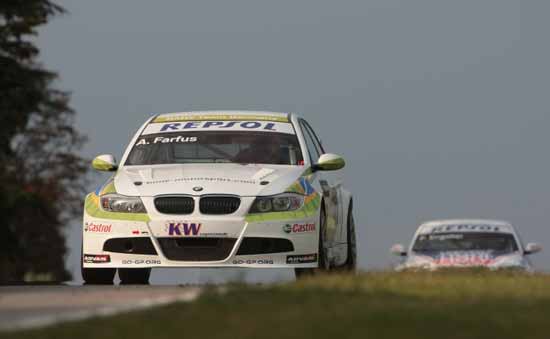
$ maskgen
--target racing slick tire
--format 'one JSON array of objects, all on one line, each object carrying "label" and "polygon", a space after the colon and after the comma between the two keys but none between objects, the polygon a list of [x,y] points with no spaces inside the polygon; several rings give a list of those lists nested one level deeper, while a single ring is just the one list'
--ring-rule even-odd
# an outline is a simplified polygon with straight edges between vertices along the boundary
[{"label": "racing slick tire", "polygon": [[355,227],[354,219],[353,214],[352,201],[350,204],[347,220],[347,258],[345,264],[341,268],[346,271],[353,272],[356,270],[357,262],[357,247]]},{"label": "racing slick tire", "polygon": [[89,285],[112,285],[116,270],[115,268],[87,268],[81,267],[81,274],[84,281],[84,284]]},{"label": "racing slick tire", "polygon": [[328,256],[328,252],[325,246],[325,242],[324,240],[326,236],[325,234],[326,228],[326,214],[324,206],[322,205],[319,220],[319,234],[318,257],[318,268],[295,268],[295,275],[297,279],[307,276],[309,276],[329,271],[330,267]]},{"label": "racing slick tire", "polygon": [[119,277],[121,281],[120,284],[125,285],[145,285],[149,284],[149,280],[151,271],[151,268],[119,268],[118,271]]},{"label": "racing slick tire", "polygon": [[83,250],[81,246],[81,275],[85,285],[112,285],[113,283],[114,277],[116,273],[116,268],[83,268]]}]

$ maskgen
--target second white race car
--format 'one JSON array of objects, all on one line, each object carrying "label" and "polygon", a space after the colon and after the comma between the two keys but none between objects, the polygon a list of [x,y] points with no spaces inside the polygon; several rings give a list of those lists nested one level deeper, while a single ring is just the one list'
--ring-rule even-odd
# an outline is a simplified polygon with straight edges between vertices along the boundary
[{"label": "second white race car", "polygon": [[527,256],[540,251],[542,246],[534,243],[529,243],[524,247],[517,233],[511,224],[506,222],[489,220],[445,220],[428,222],[420,226],[414,236],[410,246],[406,250],[402,244],[395,244],[390,251],[404,259],[396,268],[397,270],[418,269],[435,270],[441,268],[448,268],[483,267],[491,269],[518,269],[532,272],[532,266]]},{"label": "second white race car", "polygon": [[297,275],[312,273],[316,269],[339,267],[354,270],[356,263],[356,248],[352,196],[343,186],[341,169],[345,166],[343,158],[326,152],[310,125],[304,119],[292,114],[264,112],[208,112],[159,114],[149,120],[136,132],[118,165],[112,155],[99,155],[92,164],[95,169],[114,173],[108,181],[86,197],[82,230],[82,275],[86,283],[112,283],[117,269],[122,283],[148,283],[151,267],[251,267],[294,268]]}]

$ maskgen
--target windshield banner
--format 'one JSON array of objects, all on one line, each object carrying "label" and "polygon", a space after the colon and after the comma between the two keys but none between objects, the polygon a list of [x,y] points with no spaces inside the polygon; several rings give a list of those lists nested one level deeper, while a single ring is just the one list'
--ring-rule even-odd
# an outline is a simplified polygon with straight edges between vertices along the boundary
[{"label": "windshield banner", "polygon": [[180,122],[189,121],[262,121],[285,122],[289,122],[288,116],[275,115],[257,114],[213,114],[185,114],[179,115],[159,116],[154,119],[152,123]]},{"label": "windshield banner", "polygon": [[275,133],[296,134],[291,123],[276,122],[268,121],[213,121],[199,121],[179,122],[157,123],[152,123],[148,125],[143,132],[142,135],[165,133],[171,133],[181,131],[187,131],[191,132],[200,131],[246,131]]}]

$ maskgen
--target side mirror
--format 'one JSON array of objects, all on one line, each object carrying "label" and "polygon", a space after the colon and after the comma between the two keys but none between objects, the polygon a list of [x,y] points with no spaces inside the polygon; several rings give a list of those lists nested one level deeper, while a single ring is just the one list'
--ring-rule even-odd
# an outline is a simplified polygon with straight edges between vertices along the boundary
[{"label": "side mirror", "polygon": [[526,255],[533,254],[541,251],[542,250],[542,246],[540,244],[534,243],[528,243],[525,248],[525,251],[524,251]]},{"label": "side mirror", "polygon": [[92,166],[95,170],[102,171],[116,171],[118,168],[118,166],[115,159],[113,155],[109,154],[104,154],[96,157],[92,162]]},{"label": "side mirror", "polygon": [[405,248],[402,244],[396,244],[392,246],[390,250],[392,254],[396,255],[397,256],[403,256],[401,257],[407,256],[407,252]]},{"label": "side mirror", "polygon": [[313,165],[313,170],[328,171],[339,170],[345,166],[345,160],[340,156],[335,154],[328,153],[321,155],[317,162],[317,164]]}]

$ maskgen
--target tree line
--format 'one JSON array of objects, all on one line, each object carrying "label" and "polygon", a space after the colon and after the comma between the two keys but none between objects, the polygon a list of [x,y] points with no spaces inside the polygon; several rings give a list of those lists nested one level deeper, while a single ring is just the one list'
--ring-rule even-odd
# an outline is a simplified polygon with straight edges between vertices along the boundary
[{"label": "tree line", "polygon": [[65,14],[65,9],[49,0],[1,0],[0,5],[0,216],[2,231],[0,237],[0,283],[9,283],[40,280],[63,281],[71,278],[63,263],[67,251],[63,231],[68,221],[81,214],[82,200],[85,191],[88,162],[78,154],[86,138],[75,127],[75,111],[69,106],[70,94],[53,86],[58,74],[45,68],[38,60],[39,51],[34,41],[38,33],[37,29],[56,16]]}]

